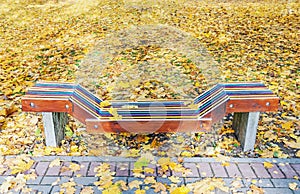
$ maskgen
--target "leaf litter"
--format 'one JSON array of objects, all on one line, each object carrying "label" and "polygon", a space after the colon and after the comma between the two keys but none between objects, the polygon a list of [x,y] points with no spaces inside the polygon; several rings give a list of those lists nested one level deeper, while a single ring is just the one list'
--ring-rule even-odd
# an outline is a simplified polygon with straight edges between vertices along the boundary
[{"label": "leaf litter", "polygon": [[[71,1],[46,2],[46,1],[1,2],[0,14],[1,20],[0,53],[0,126],[1,130],[0,149],[1,155],[19,154],[42,155],[105,155],[137,157],[147,151],[152,151],[153,155],[168,157],[175,156],[216,156],[220,154],[232,157],[273,157],[277,158],[299,157],[300,116],[299,97],[299,46],[298,42],[299,10],[299,2],[247,2],[239,3],[232,1],[207,3],[200,1],[165,1],[155,2],[153,1],[88,1],[75,3]],[[59,148],[45,147],[41,115],[21,112],[20,99],[28,87],[33,86],[36,80],[67,81],[75,81],[75,73],[86,55],[91,51],[94,45],[109,35],[132,26],[146,25],[167,25],[190,34],[202,43],[220,68],[221,78],[227,81],[244,81],[261,80],[280,97],[281,110],[275,113],[262,113],[259,124],[255,151],[242,153],[231,127],[232,115],[226,117],[221,126],[213,133],[131,135],[125,134],[109,134],[93,137],[78,130],[78,123],[71,121],[68,127],[72,131]],[[149,44],[150,48],[138,45],[121,49],[116,56],[107,61],[112,64],[137,62],[135,67],[142,66],[150,57],[158,63],[160,59],[166,62],[179,61],[178,71],[185,80],[191,80],[190,86],[205,86],[206,81],[202,76],[194,78],[192,74],[195,67],[190,66],[191,72],[187,71],[185,64],[193,64],[196,59],[160,45]],[[124,93],[133,99],[155,97],[175,97],[183,94],[155,79],[149,82],[141,80],[131,83],[137,88],[131,88],[133,97],[128,93]],[[30,159],[19,158],[16,163],[9,166],[2,162],[0,171],[12,170],[17,176],[8,179],[1,186],[1,191],[6,192],[11,188],[20,189],[28,177],[22,174],[32,166]],[[129,88],[125,77],[119,76],[120,83],[112,82],[112,87],[105,90]],[[113,97],[113,93],[106,93],[99,89],[98,94],[108,99]],[[140,52],[147,49],[147,55],[129,56],[134,52]],[[72,193],[72,183],[63,187]],[[194,95],[202,92],[190,90],[188,95]],[[186,188],[175,188],[174,193],[180,191],[185,192]],[[117,74],[112,66],[105,71]],[[252,186],[253,192],[262,192],[259,188]],[[114,186],[111,190],[118,191],[120,186]],[[163,186],[158,184],[157,188],[164,191]],[[289,185],[294,190],[295,184]],[[105,177],[109,180],[109,172]],[[216,186],[222,186],[221,181]],[[126,72],[132,72],[129,68]]]}]

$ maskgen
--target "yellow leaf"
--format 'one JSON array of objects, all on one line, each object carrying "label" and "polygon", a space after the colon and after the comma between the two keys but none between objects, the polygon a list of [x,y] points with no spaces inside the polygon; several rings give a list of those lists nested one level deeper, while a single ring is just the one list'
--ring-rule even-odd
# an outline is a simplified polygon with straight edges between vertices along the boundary
[{"label": "yellow leaf", "polygon": [[293,183],[289,183],[289,187],[290,189],[296,191],[294,190],[298,190],[298,184],[295,182],[291,182]]},{"label": "yellow leaf", "polygon": [[73,172],[78,171],[81,169],[81,166],[78,164],[72,162],[69,167]]},{"label": "yellow leaf", "polygon": [[128,184],[129,188],[131,189],[135,188],[139,189],[141,184],[142,184],[142,182],[137,180],[135,180],[129,183]]},{"label": "yellow leaf", "polygon": [[127,185],[126,187],[127,183],[125,181],[121,180],[118,181],[117,182],[116,180],[115,185],[118,185],[123,191],[127,191],[128,189]]},{"label": "yellow leaf", "polygon": [[139,189],[135,191],[134,194],[145,194],[147,192],[145,190],[141,190]]},{"label": "yellow leaf", "polygon": [[186,157],[192,157],[193,155],[191,152],[187,151],[183,151],[181,154],[181,156]]},{"label": "yellow leaf", "polygon": [[49,167],[60,166],[61,165],[61,161],[60,158],[56,158],[56,159],[52,161],[49,165]]},{"label": "yellow leaf", "polygon": [[21,91],[23,88],[22,86],[17,86],[13,91],[13,93],[17,93]]},{"label": "yellow leaf", "polygon": [[282,128],[288,130],[290,130],[293,125],[293,121],[289,121],[283,124],[281,124]]},{"label": "yellow leaf", "polygon": [[284,140],[283,142],[288,146],[292,148],[299,149],[300,149],[300,142],[296,142],[291,140],[291,141]]},{"label": "yellow leaf", "polygon": [[105,100],[106,101],[102,101],[100,104],[100,106],[101,108],[106,107],[111,105],[111,103],[110,102]]},{"label": "yellow leaf", "polygon": [[145,173],[152,174],[154,173],[154,169],[146,167],[144,170]]},{"label": "yellow leaf", "polygon": [[179,177],[172,176],[167,178],[173,183],[177,183],[181,182],[181,181]]},{"label": "yellow leaf", "polygon": [[163,165],[167,164],[171,162],[171,159],[169,158],[161,158],[156,162],[160,165]]},{"label": "yellow leaf", "polygon": [[182,187],[178,187],[174,189],[171,193],[172,194],[188,194],[190,191],[190,189],[184,186],[180,186]]},{"label": "yellow leaf", "polygon": [[225,167],[228,166],[230,166],[230,163],[228,162],[222,162],[221,165]]},{"label": "yellow leaf", "polygon": [[161,191],[166,191],[166,189],[165,185],[160,182],[157,182],[153,185],[151,186],[156,189],[153,191],[157,193]]},{"label": "yellow leaf", "polygon": [[154,177],[152,176],[150,177],[146,177],[144,181],[145,184],[152,184],[156,183],[156,181]]},{"label": "yellow leaf", "polygon": [[257,194],[264,194],[265,193],[263,189],[258,187],[259,186],[253,185],[250,186],[250,187],[252,191],[253,192]]},{"label": "yellow leaf", "polygon": [[81,190],[80,194],[93,194],[94,193],[94,189],[91,187],[85,187]]},{"label": "yellow leaf", "polygon": [[264,162],[263,164],[265,168],[272,168],[274,165],[272,163],[268,162]]},{"label": "yellow leaf", "polygon": [[295,155],[296,157],[300,158],[300,150],[298,150]]}]

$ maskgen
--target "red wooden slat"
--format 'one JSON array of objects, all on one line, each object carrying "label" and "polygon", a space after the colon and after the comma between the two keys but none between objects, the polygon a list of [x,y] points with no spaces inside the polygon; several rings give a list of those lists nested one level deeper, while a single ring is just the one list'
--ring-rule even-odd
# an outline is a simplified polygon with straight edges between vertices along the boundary
[{"label": "red wooden slat", "polygon": [[190,132],[209,131],[211,127],[211,120],[209,119],[202,120],[192,119],[165,120],[120,120],[116,121],[106,120],[88,119],[86,122],[86,126],[87,132],[92,133],[107,133],[105,132],[112,133],[126,132],[135,133],[144,133],[165,132]]},{"label": "red wooden slat", "polygon": [[63,112],[72,113],[73,106],[71,101],[67,98],[58,99],[52,98],[23,98],[22,101],[22,110],[28,112]]}]

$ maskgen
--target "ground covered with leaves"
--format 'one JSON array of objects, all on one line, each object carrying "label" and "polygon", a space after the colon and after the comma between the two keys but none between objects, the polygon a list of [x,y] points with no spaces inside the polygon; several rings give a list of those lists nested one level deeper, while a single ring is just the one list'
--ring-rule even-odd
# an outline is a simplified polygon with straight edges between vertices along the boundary
[{"label": "ground covered with leaves", "polygon": [[[28,1],[0,1],[0,80],[0,155],[14,154],[51,155],[55,154],[64,155],[118,155],[132,157],[137,157],[148,151],[160,156],[215,156],[221,153],[229,156],[246,157],[300,157],[300,102],[299,34],[300,18],[300,1],[268,1],[260,2],[238,1],[207,2],[201,1],[152,1],[140,0],[116,1],[112,0],[92,1],[60,1],[56,2],[27,0]],[[97,42],[104,40],[106,36],[131,27],[144,25],[166,25],[189,34],[203,44],[219,67],[220,78],[226,81],[247,81],[258,80],[263,82],[280,97],[281,110],[275,113],[263,113],[259,123],[256,146],[253,152],[243,153],[231,127],[231,114],[211,133],[185,134],[120,135],[110,134],[91,136],[78,129],[82,126],[72,120],[66,128],[66,137],[59,148],[45,147],[41,115],[21,112],[20,100],[26,89],[39,80],[66,81],[75,81],[75,75],[85,57],[92,51]],[[182,77],[190,79],[190,88],[199,88],[207,82],[202,74],[197,74],[197,68],[194,61],[169,49],[157,47],[155,44],[148,47],[124,48],[117,58],[111,59],[116,64],[123,64],[154,61],[169,63],[177,67]],[[114,82],[115,91],[132,91],[124,95],[135,100],[142,96],[146,98],[175,98],[180,94],[171,86],[157,80],[149,82],[137,81],[129,86],[120,75],[119,82]],[[104,70],[108,73],[103,75],[103,79],[111,80],[108,74],[117,75],[119,69],[111,67]],[[110,99],[109,88],[97,91],[100,96]],[[202,90],[181,90],[190,95],[200,94]],[[133,51],[141,55],[130,55]],[[98,80],[98,87],[102,83]]]}]

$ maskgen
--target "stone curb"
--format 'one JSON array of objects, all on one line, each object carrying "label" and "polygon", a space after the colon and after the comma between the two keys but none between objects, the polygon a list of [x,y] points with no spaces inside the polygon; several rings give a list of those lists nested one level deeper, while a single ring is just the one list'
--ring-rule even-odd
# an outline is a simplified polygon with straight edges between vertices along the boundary
[{"label": "stone curb", "polygon": [[[41,161],[51,161],[57,158],[60,158],[60,160],[65,161],[76,161],[80,162],[82,161],[86,161],[93,162],[91,161],[110,162],[134,162],[138,159],[136,158],[117,157],[109,156],[98,156],[100,157],[94,156],[43,156],[39,157],[32,157],[32,159],[38,162]],[[246,163],[261,163],[265,162],[278,163],[300,163],[300,158],[289,158],[285,159],[279,158],[230,158],[229,162]],[[189,163],[194,162],[192,163],[203,162],[219,162],[214,158],[208,158],[195,157],[191,158],[183,158],[183,161]],[[6,156],[6,158],[11,158],[16,156]],[[154,157],[155,161],[156,160],[162,157]],[[176,162],[177,158],[171,158]]]}]

